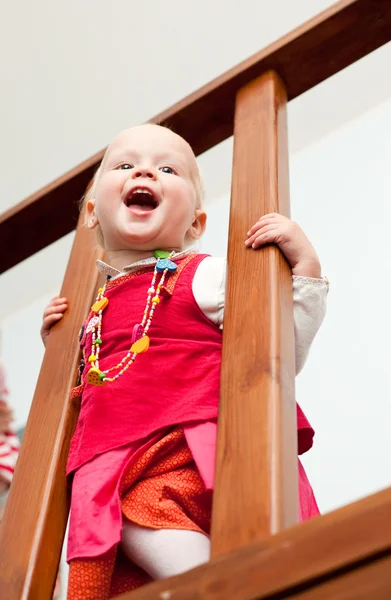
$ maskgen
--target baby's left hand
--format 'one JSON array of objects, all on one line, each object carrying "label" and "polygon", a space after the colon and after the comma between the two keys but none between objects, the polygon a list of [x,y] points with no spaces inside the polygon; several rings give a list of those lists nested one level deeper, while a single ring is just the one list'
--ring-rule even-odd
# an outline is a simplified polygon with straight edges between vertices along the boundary
[{"label": "baby's left hand", "polygon": [[245,241],[245,245],[256,249],[264,245],[273,243],[278,245],[292,269],[293,275],[315,278],[321,278],[321,266],[317,255],[312,245],[300,227],[294,222],[280,214],[276,213],[271,213],[260,218],[246,234],[250,237]]}]

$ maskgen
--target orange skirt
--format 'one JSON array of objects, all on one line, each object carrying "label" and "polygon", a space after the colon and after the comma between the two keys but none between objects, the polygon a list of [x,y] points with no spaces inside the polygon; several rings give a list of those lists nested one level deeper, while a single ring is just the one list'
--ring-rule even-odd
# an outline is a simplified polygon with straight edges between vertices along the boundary
[{"label": "orange skirt", "polygon": [[[155,529],[185,529],[209,534],[210,530],[212,495],[211,490],[207,490],[194,462],[193,457],[187,445],[184,433],[182,428],[176,428],[150,447],[134,464],[130,464],[120,484],[120,499],[122,512],[125,517],[138,525]],[[103,555],[93,558],[83,558],[71,560],[70,564],[67,600],[105,600],[135,589],[152,580],[146,573],[128,560],[117,545]]]}]

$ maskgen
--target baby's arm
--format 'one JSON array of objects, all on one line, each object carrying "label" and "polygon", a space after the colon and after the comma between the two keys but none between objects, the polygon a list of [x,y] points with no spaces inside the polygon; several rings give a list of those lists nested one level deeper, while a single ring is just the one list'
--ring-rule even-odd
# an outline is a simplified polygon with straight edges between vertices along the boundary
[{"label": "baby's arm", "polygon": [[59,321],[60,321],[68,307],[68,303],[67,299],[57,296],[50,301],[43,314],[43,321],[40,332],[42,340],[46,347],[47,342],[50,332],[51,328]]},{"label": "baby's arm", "polygon": [[247,233],[248,238],[244,243],[255,250],[266,244],[274,243],[278,246],[286,258],[292,270],[293,280],[294,322],[296,358],[296,373],[300,372],[304,364],[313,340],[324,318],[326,307],[326,299],[328,291],[328,281],[321,278],[321,266],[317,255],[312,245],[300,227],[293,221],[277,213],[272,213],[260,218]]},{"label": "baby's arm", "polygon": [[327,297],[329,286],[327,279],[323,278],[309,278],[298,276],[293,276],[293,309],[294,323],[296,375],[301,371],[306,361],[312,343],[324,319],[326,308]]},{"label": "baby's arm", "polygon": [[[300,372],[304,365],[314,338],[325,316],[327,295],[329,286],[326,279],[314,276],[320,274],[320,265],[314,250],[312,255],[312,246],[308,247],[309,242],[298,226],[291,222],[293,231],[297,230],[299,234],[299,240],[306,257],[306,267],[303,261],[299,261],[296,267],[296,275],[293,275],[293,309],[295,340],[296,373]],[[207,257],[200,264],[195,274],[193,282],[193,291],[195,299],[205,316],[222,328],[224,313],[226,277],[226,260],[221,258]],[[295,243],[290,241],[291,246],[295,247]]]}]

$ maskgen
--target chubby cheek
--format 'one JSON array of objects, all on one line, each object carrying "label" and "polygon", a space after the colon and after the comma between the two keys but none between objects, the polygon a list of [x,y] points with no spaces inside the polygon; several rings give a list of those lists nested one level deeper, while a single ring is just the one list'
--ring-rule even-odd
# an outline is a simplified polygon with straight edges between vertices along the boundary
[{"label": "chubby cheek", "polygon": [[180,236],[186,234],[192,223],[193,212],[190,203],[183,203],[179,202],[174,206],[172,206],[171,210],[166,214],[164,227],[166,231],[169,231],[177,234]]},{"label": "chubby cheek", "polygon": [[99,221],[106,220],[113,220],[113,210],[122,204],[121,198],[122,184],[120,178],[106,177],[100,184],[96,194],[96,201],[95,208]]},{"label": "chubby cheek", "polygon": [[180,181],[180,185],[173,186],[169,193],[169,197],[171,197],[171,202],[170,211],[173,220],[177,223],[183,223],[190,226],[192,222],[196,207],[195,191],[192,185]]},{"label": "chubby cheek", "polygon": [[96,196],[98,202],[105,203],[117,200],[121,198],[122,191],[127,178],[126,176],[119,174],[119,172],[113,172],[109,173],[102,177],[98,184],[96,191]]}]

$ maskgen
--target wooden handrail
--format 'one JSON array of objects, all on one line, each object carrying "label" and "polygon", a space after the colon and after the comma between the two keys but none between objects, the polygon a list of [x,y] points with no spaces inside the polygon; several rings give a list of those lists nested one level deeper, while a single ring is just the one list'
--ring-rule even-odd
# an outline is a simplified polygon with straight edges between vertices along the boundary
[{"label": "wooden handrail", "polygon": [[[313,519],[256,543],[217,558],[202,566],[180,576],[157,582],[134,592],[120,596],[117,600],[153,600],[157,598],[179,600],[276,600],[282,598],[329,600],[336,598],[343,600],[383,600],[391,597],[391,539],[389,521],[391,509],[391,488],[321,517]],[[363,587],[363,595],[360,595],[360,587],[350,586],[351,595],[344,594],[328,595],[322,591],[322,584],[333,583],[338,591],[338,579],[344,591],[349,585],[349,574],[362,569],[365,565],[381,571],[381,579],[372,581],[373,590],[382,590],[381,595],[370,595],[368,585]],[[372,578],[370,568],[365,583]],[[344,584],[344,573],[348,579]],[[321,593],[316,595],[318,587]]]},{"label": "wooden handrail", "polygon": [[[288,150],[286,113],[287,97],[283,83],[274,72],[268,72],[241,89],[236,102],[230,224],[229,233],[227,288],[224,323],[217,454],[217,466],[212,523],[212,555],[217,556],[273,534],[297,522],[298,518],[298,496],[291,491],[297,489],[297,433],[294,388],[295,369],[291,270],[278,249],[272,246],[256,252],[243,246],[244,236],[250,223],[255,223],[261,215],[274,212],[290,215],[289,197]],[[245,492],[238,480],[238,472],[247,484]]]},{"label": "wooden handrail", "polygon": [[[391,5],[389,0],[342,0],[285,36],[236,66],[167,110],[150,120],[168,124],[191,144],[196,154],[200,154],[232,135],[235,99],[239,89],[269,69],[275,70],[285,83],[289,101],[295,98],[391,40]],[[77,200],[82,194],[103,154],[103,150],[0,216],[0,273],[4,271],[58,239],[76,227],[77,219]],[[57,211],[61,204],[61,218]]]},{"label": "wooden handrail", "polygon": [[77,420],[79,405],[69,399],[70,388],[75,386],[80,353],[78,346],[79,329],[87,314],[97,286],[98,276],[94,260],[102,255],[97,253],[95,237],[84,225],[84,217],[81,216],[61,292],[69,301],[69,308],[63,319],[52,331],[48,342],[24,435],[21,450],[0,529],[0,599],[5,600],[35,599],[43,600],[51,598],[56,572],[60,558],[69,507],[67,497],[65,469],[70,440]]},{"label": "wooden handrail", "polygon": [[[247,308],[235,286],[244,288],[248,310],[251,294],[243,271],[236,282],[229,275],[226,336],[222,374],[222,419],[220,424],[215,519],[212,534],[214,556],[234,551],[190,572],[131,593],[132,600],[159,598],[218,600],[290,597],[328,599],[331,589],[340,589],[341,574],[352,573],[361,584],[377,573],[383,590],[391,591],[385,575],[391,565],[391,536],[385,524],[391,508],[391,490],[251,545],[251,541],[277,531],[295,521],[295,502],[290,502],[284,486],[295,487],[292,340],[290,275],[279,252],[272,247],[253,254],[242,247],[241,226],[259,216],[256,211],[277,210],[288,213],[286,138],[283,127],[285,103],[391,39],[391,8],[389,0],[344,0],[154,119],[171,125],[191,143],[198,154],[231,135],[236,98],[235,132],[236,140],[233,187],[230,261],[244,268],[257,267],[267,289],[255,296],[265,308],[263,350],[259,343],[259,326],[247,317],[246,322],[255,338],[250,350],[260,356],[261,366],[252,359],[248,383],[249,437],[240,447],[247,461],[256,435],[254,422],[261,417],[266,445],[262,456],[257,447],[256,470],[265,469],[256,480],[263,483],[263,505],[251,520],[244,515],[244,534],[238,533],[240,509],[250,512],[256,500],[252,490],[249,504],[229,501],[224,508],[224,493],[229,494],[241,462],[228,460],[230,428],[236,443],[245,430],[245,415],[240,413],[240,387],[246,384],[244,355],[235,366],[231,345],[239,340],[240,353],[247,351],[237,315]],[[69,389],[74,383],[78,354],[75,342],[77,329],[87,311],[97,280],[84,275],[93,270],[94,251],[84,252],[91,243],[91,237],[80,221],[62,292],[70,299],[70,310],[51,336],[29,418],[22,449],[0,533],[0,590],[7,600],[50,600],[67,514],[67,503],[64,472],[67,451],[78,408],[69,401]],[[99,153],[0,218],[0,264],[6,269],[70,230],[76,219],[76,202],[103,153]],[[247,152],[262,165],[261,174],[242,182],[237,168]],[[259,141],[259,130],[264,127],[268,156]],[[224,536],[223,524],[232,517],[234,527]],[[248,468],[239,491],[243,494],[251,472]],[[61,198],[64,220],[59,223],[57,205]],[[251,117],[251,128],[246,120],[247,110]],[[254,373],[263,378],[261,387]],[[264,203],[257,205],[258,192]],[[357,573],[364,563],[368,570]],[[250,528],[255,521],[256,535]]]}]

